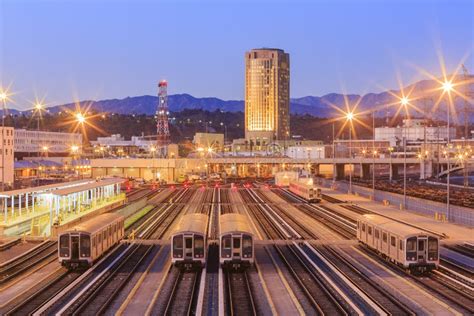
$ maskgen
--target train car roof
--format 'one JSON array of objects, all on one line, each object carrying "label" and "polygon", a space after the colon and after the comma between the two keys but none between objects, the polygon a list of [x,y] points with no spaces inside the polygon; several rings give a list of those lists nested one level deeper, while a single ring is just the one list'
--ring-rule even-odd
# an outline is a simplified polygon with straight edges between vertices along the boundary
[{"label": "train car roof", "polygon": [[427,232],[421,229],[410,226],[390,219],[380,215],[372,214],[366,214],[362,216],[361,215],[361,219],[366,222],[377,226],[383,229],[391,232],[400,236],[423,235],[434,237],[434,235]]},{"label": "train car roof", "polygon": [[208,221],[208,217],[206,214],[196,213],[188,214],[182,216],[175,229],[173,235],[185,232],[199,233],[205,235],[206,233]]},{"label": "train car roof", "polygon": [[72,232],[83,232],[94,233],[98,231],[108,224],[121,219],[123,220],[123,216],[115,213],[104,213],[84,222],[77,225],[65,231],[61,234]]},{"label": "train car roof", "polygon": [[[300,181],[290,181],[290,185],[292,184],[300,186],[307,188],[315,188],[314,183],[308,184],[307,182],[311,180],[308,177],[307,181],[304,182]],[[306,179],[304,178],[300,178],[300,180],[302,179]]]},{"label": "train car roof", "polygon": [[247,217],[241,214],[233,213],[227,213],[229,214],[224,214],[220,216],[220,235],[233,232],[242,232],[247,233],[253,235],[249,222]]}]

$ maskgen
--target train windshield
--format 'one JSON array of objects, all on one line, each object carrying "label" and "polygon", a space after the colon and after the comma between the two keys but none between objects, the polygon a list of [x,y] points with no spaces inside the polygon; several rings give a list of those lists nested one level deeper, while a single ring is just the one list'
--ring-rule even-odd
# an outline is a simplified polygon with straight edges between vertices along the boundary
[{"label": "train windshield", "polygon": [[64,235],[60,236],[59,244],[59,248],[60,256],[62,256],[63,257],[68,255],[69,253],[69,235]]},{"label": "train windshield", "polygon": [[182,257],[183,253],[183,239],[182,235],[178,235],[173,237],[173,257]]},{"label": "train windshield", "polygon": [[82,234],[81,233],[80,240],[80,247],[81,251],[80,252],[82,257],[89,257],[90,255],[90,251],[91,247],[90,246],[90,236]]},{"label": "train windshield", "polygon": [[416,252],[417,246],[416,248],[417,237],[411,237],[407,239],[406,244],[406,259],[412,261],[416,259]]},{"label": "train windshield", "polygon": [[429,237],[428,240],[428,254],[429,260],[438,260],[438,241],[437,239],[433,237]]},{"label": "train windshield", "polygon": [[204,253],[204,238],[201,236],[196,236],[195,234],[194,243],[195,249],[194,251],[195,257],[203,257]]},{"label": "train windshield", "polygon": [[242,249],[244,257],[248,258],[251,257],[252,257],[252,237],[250,236],[244,235],[242,241]]}]

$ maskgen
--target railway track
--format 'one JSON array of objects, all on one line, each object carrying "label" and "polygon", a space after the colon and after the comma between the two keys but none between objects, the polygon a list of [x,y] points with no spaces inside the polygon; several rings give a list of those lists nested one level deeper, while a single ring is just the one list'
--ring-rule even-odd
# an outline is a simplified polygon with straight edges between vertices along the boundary
[{"label": "railway track", "polygon": [[82,292],[71,301],[65,309],[61,310],[61,314],[84,315],[93,315],[104,314],[111,302],[123,288],[142,262],[150,252],[154,246],[150,245],[132,245],[124,258],[112,267],[95,282],[89,284],[83,288]]},{"label": "railway track", "polygon": [[248,190],[240,191],[243,199],[247,205],[251,214],[256,220],[259,224],[266,237],[270,239],[287,239],[288,235],[287,233],[282,232],[281,228],[276,225],[274,221],[271,220],[265,212],[261,210],[259,205],[254,202],[253,199]]},{"label": "railway track", "polygon": [[28,270],[33,268],[40,263],[46,260],[49,260],[57,256],[57,241],[46,241],[41,244],[25,254],[14,259],[8,262],[0,267],[0,285],[5,283],[20,275]]},{"label": "railway track", "polygon": [[464,244],[444,245],[442,246],[444,247],[451,250],[461,254],[472,259],[474,259],[474,246],[464,243]]},{"label": "railway track", "polygon": [[225,189],[219,188],[219,201],[221,209],[221,215],[231,213],[233,213],[232,206],[231,208],[229,193],[229,189]]},{"label": "railway track", "polygon": [[[269,213],[273,211],[279,216],[272,216],[277,221],[283,226],[287,226],[288,232],[292,233],[292,239],[320,239],[317,235],[305,225],[295,218],[295,216],[291,214],[279,206],[273,203],[264,195],[260,192],[252,192],[256,201],[259,201],[262,208],[266,208]],[[294,233],[297,232],[297,234]]]},{"label": "railway track", "polygon": [[225,279],[225,292],[226,300],[225,298],[226,315],[257,315],[257,308],[253,297],[251,285],[246,271],[237,271],[230,269],[224,269]]},{"label": "railway track", "polygon": [[357,269],[352,263],[339,253],[333,249],[327,246],[315,246],[316,249],[342,273],[349,279],[362,291],[368,296],[375,300],[380,308],[389,315],[416,315],[411,309],[388,293],[385,289],[375,282],[369,277]]},{"label": "railway track", "polygon": [[2,244],[0,244],[0,252],[7,250],[16,245],[22,242],[21,238],[17,238],[15,239],[10,241]]},{"label": "railway track", "polygon": [[0,314],[11,315],[16,315],[20,316],[33,314],[35,312],[49,300],[65,288],[82,274],[82,271],[69,271],[61,268],[58,272],[54,273],[46,283],[27,291],[23,296],[20,303],[17,303],[6,310],[0,312]]},{"label": "railway track", "polygon": [[465,286],[460,286],[454,283],[449,279],[441,275],[433,273],[426,276],[417,276],[406,273],[403,269],[384,260],[380,257],[372,250],[365,247],[359,246],[362,251],[363,251],[378,262],[387,267],[400,276],[405,278],[409,278],[417,283],[421,285],[432,293],[434,293],[446,300],[450,301],[450,306],[454,307],[463,314],[470,315],[474,314],[474,300],[472,300],[474,293],[472,290],[467,290]]},{"label": "railway track", "polygon": [[163,314],[166,315],[181,315],[185,316],[190,315],[194,315],[195,313],[201,275],[201,270],[187,270],[173,267],[170,273],[176,273],[179,275],[174,278],[174,283]]},{"label": "railway track", "polygon": [[349,314],[353,312],[349,307],[341,303],[343,300],[322,278],[307,262],[298,250],[293,246],[279,246],[275,245],[274,248],[285,266],[291,278],[307,301],[311,308],[307,307],[306,313],[313,313],[319,315],[332,315]]},{"label": "railway track", "polygon": [[346,239],[352,239],[356,236],[355,231],[355,222],[352,220],[339,214],[335,215],[333,211],[328,209],[321,205],[315,205],[308,203],[304,200],[285,190],[281,189],[273,190],[279,196],[288,201],[293,203],[293,205],[307,215],[320,222],[327,227],[341,236]]}]

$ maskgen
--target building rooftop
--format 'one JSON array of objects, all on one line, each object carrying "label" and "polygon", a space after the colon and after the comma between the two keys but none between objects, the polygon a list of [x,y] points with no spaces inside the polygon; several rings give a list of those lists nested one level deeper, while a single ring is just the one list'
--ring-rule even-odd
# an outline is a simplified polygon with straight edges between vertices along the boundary
[{"label": "building rooftop", "polygon": [[125,179],[121,178],[107,178],[109,179],[105,179],[89,183],[86,183],[82,185],[65,188],[63,189],[55,190],[55,191],[51,193],[58,196],[65,196],[67,195],[92,189],[109,185],[112,185],[121,183],[125,181]]}]

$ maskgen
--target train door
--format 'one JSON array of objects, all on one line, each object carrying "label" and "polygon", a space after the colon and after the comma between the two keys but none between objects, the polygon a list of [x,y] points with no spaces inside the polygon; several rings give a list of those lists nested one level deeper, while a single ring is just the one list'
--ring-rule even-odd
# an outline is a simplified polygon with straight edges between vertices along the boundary
[{"label": "train door", "polygon": [[241,236],[233,236],[232,241],[233,239],[233,244],[232,255],[233,259],[241,259]]},{"label": "train door", "polygon": [[192,260],[193,256],[193,237],[188,235],[187,234],[184,238],[184,245],[185,243],[184,252],[184,259],[188,259]]},{"label": "train door", "polygon": [[80,259],[79,258],[79,237],[78,235],[75,235],[71,236],[71,259],[72,261]]},{"label": "train door", "polygon": [[417,252],[417,260],[420,261],[426,261],[427,255],[427,238],[425,237],[420,238],[419,236],[417,243],[418,243]]}]

